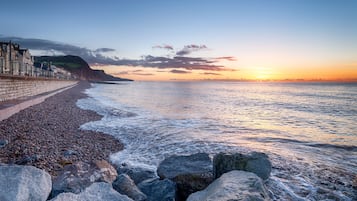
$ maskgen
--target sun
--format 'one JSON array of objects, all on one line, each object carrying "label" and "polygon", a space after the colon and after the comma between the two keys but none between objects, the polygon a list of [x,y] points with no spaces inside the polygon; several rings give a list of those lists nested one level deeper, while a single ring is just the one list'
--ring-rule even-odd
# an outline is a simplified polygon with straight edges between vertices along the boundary
[{"label": "sun", "polygon": [[258,80],[268,80],[272,78],[271,75],[272,75],[271,70],[270,68],[264,67],[256,67],[255,69],[254,76],[255,74],[255,79]]},{"label": "sun", "polygon": [[258,80],[266,80],[270,78],[268,74],[265,74],[261,73],[257,75],[256,78]]}]

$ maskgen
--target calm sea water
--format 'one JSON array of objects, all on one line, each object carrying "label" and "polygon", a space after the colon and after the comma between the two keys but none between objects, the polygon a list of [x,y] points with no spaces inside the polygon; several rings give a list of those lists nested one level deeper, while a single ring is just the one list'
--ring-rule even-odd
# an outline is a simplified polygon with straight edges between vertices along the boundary
[{"label": "calm sea water", "polygon": [[102,120],[84,124],[81,128],[103,132],[115,136],[125,144],[125,150],[112,155],[113,162],[156,168],[160,161],[173,154],[185,155],[201,152],[213,154],[220,152],[241,152],[258,151],[267,153],[273,164],[272,176],[266,183],[275,200],[357,200],[357,191],[353,186],[353,179],[357,184],[357,83],[251,83],[229,82],[132,82],[118,85],[102,84],[93,84],[92,88],[87,90],[88,98],[79,100],[77,104],[80,108],[93,110],[102,115]]}]

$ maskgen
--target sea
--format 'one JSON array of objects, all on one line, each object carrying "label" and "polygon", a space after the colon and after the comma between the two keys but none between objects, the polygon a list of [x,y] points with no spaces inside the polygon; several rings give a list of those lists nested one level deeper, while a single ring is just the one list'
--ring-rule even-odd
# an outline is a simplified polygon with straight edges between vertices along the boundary
[{"label": "sea", "polygon": [[110,155],[113,163],[156,169],[160,162],[166,157],[173,155],[187,155],[204,152],[209,153],[212,158],[218,152],[247,153],[252,151],[265,152],[269,157],[273,166],[271,176],[265,183],[272,200],[357,200],[357,83],[305,82],[294,83],[290,82],[221,82],[207,81],[185,82],[152,82],[137,81],[133,82],[122,82],[115,84],[92,84],[91,88],[85,91],[88,97],[77,101],[77,105],[83,109],[92,110],[103,116],[101,120],[85,123],[80,129],[98,131],[112,135],[124,143],[124,150]]}]

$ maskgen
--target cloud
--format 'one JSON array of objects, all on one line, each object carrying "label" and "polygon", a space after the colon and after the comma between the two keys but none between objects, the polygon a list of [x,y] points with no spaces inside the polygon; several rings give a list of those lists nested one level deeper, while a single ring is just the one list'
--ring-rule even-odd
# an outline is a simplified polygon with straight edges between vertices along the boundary
[{"label": "cloud", "polygon": [[133,73],[134,75],[147,76],[152,76],[155,74],[149,73]]},{"label": "cloud", "polygon": [[233,69],[229,69],[224,66],[215,64],[215,61],[209,59],[197,57],[188,57],[176,56],[172,58],[166,57],[159,57],[148,55],[149,56],[145,56],[142,60],[137,60],[125,61],[126,65],[150,67],[162,69],[173,68],[180,68],[188,70],[200,70],[221,71],[233,71]]},{"label": "cloud", "polygon": [[173,46],[164,44],[165,45],[159,45],[153,46],[154,50],[156,48],[160,49],[173,50],[174,49]]},{"label": "cloud", "polygon": [[94,51],[96,52],[100,52],[98,53],[103,52],[111,52],[115,51],[115,49],[109,48],[99,48]]},{"label": "cloud", "polygon": [[133,72],[142,72],[144,70],[132,70],[134,71],[130,71]]},{"label": "cloud", "polygon": [[[230,69],[217,63],[222,59],[229,60],[234,57],[222,57],[212,58],[194,57],[184,56],[194,51],[198,51],[203,49],[207,49],[208,46],[191,44],[192,45],[186,45],[183,49],[172,56],[157,56],[147,55],[143,56],[139,59],[125,59],[114,56],[110,57],[105,55],[105,53],[116,51],[115,49],[109,48],[100,48],[93,50],[68,44],[48,40],[38,39],[0,36],[0,41],[12,41],[21,45],[21,47],[30,49],[32,51],[34,50],[41,53],[45,52],[49,55],[76,55],[81,57],[91,65],[114,65],[121,66],[142,67],[146,67],[162,69],[175,69],[196,70],[219,71],[235,71],[234,69]],[[169,45],[164,45],[159,47],[170,50],[174,48]]]},{"label": "cloud", "polygon": [[176,53],[177,56],[182,56],[190,54],[195,51],[204,50],[202,49],[207,49],[207,46],[205,45],[198,45],[193,44],[189,45],[183,46],[185,47],[181,50],[177,52]]},{"label": "cloud", "polygon": [[127,71],[120,71],[122,72],[111,73],[114,75],[127,75],[130,73]]},{"label": "cloud", "polygon": [[180,74],[188,74],[192,72],[188,71],[174,69],[170,71],[171,73]]},{"label": "cloud", "polygon": [[20,44],[22,48],[25,48],[33,50],[39,50],[43,52],[47,52],[48,54],[53,55],[54,52],[61,53],[65,55],[76,55],[81,57],[87,61],[88,62],[95,61],[98,57],[102,60],[105,58],[101,53],[111,52],[116,50],[109,48],[99,48],[95,50],[91,50],[87,48],[84,48],[68,44],[53,41],[41,39],[24,38],[16,37],[0,37],[1,42],[2,41],[12,41],[12,42]]},{"label": "cloud", "polygon": [[150,73],[140,73],[144,71],[142,70],[133,70],[131,71],[124,71],[113,73],[111,74],[116,75],[134,75],[147,76],[151,76],[155,74]]},{"label": "cloud", "polygon": [[222,74],[210,72],[205,72],[200,74],[207,75],[213,75],[218,76]]},{"label": "cloud", "polygon": [[223,57],[217,57],[214,59],[221,60],[234,61],[236,61],[236,58],[231,56],[227,56]]}]

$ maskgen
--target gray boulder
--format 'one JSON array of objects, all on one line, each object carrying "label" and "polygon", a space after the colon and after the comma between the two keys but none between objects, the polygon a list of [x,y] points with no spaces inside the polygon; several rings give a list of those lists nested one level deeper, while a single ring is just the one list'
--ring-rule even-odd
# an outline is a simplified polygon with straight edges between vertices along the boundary
[{"label": "gray boulder", "polygon": [[117,168],[118,175],[119,174],[126,174],[133,180],[135,184],[137,184],[145,180],[150,179],[157,178],[156,172],[153,170],[141,167],[134,167],[127,165],[121,165],[121,166]]},{"label": "gray boulder", "polygon": [[4,147],[9,143],[8,140],[1,140],[0,138],[0,148],[3,148]]},{"label": "gray boulder", "polygon": [[138,188],[144,193],[147,195],[147,201],[175,201],[176,191],[176,184],[172,181],[168,179],[161,180],[157,179],[148,179],[138,184]]},{"label": "gray boulder", "polygon": [[234,170],[224,174],[219,178],[212,183],[205,189],[201,191],[192,194],[188,197],[187,201],[217,201],[215,200],[224,201],[240,200],[253,201],[261,201],[270,200],[270,199],[261,178],[254,174],[249,172],[241,171]]},{"label": "gray boulder", "polygon": [[51,191],[52,182],[51,181],[51,176],[46,172],[40,169],[30,166],[6,165],[0,167],[0,201],[43,201],[47,199]]},{"label": "gray boulder", "polygon": [[64,170],[60,174],[60,175],[53,180],[53,184],[52,188],[51,197],[54,197],[60,193],[64,192],[68,192],[79,193],[89,186],[95,182],[104,182],[111,183],[117,178],[117,173],[114,167],[110,165],[107,161],[103,160],[99,160],[101,161],[97,161],[89,163],[79,162],[75,164],[65,166]]},{"label": "gray boulder", "polygon": [[270,175],[272,166],[267,155],[263,153],[253,152],[247,155],[239,153],[231,153],[233,154],[225,153],[220,153],[214,156],[213,163],[213,169],[215,178],[219,177],[223,174],[232,170],[241,170],[255,173],[264,180],[268,179]]},{"label": "gray boulder", "polygon": [[161,162],[158,168],[157,172],[160,178],[163,179],[167,178],[173,180],[177,185],[177,196],[178,200],[184,200],[192,193],[203,189],[207,187],[213,180],[213,171],[212,162],[207,153],[200,153],[187,156],[172,156],[168,158]]},{"label": "gray boulder", "polygon": [[146,196],[143,192],[141,192],[135,184],[134,182],[128,175],[124,174],[120,174],[117,178],[112,184],[113,188],[117,191],[122,194],[124,194],[131,198],[135,201],[145,201],[147,197]]},{"label": "gray boulder", "polygon": [[110,184],[103,182],[97,182],[99,183],[94,183],[82,192],[78,194],[70,193],[62,193],[50,201],[134,201],[125,195],[122,195],[114,190],[111,186]]}]

